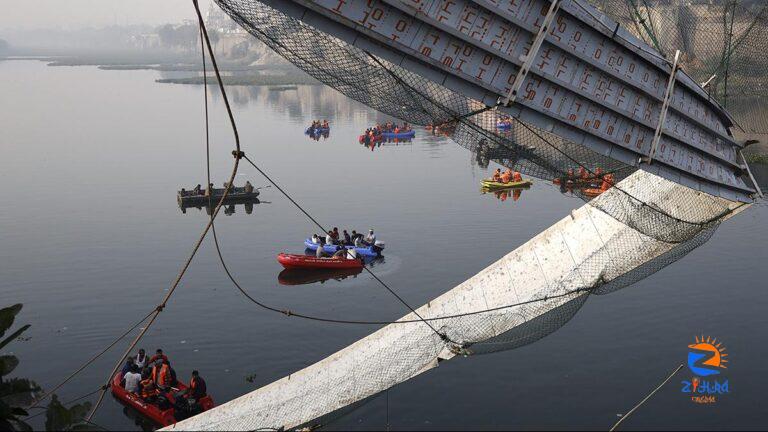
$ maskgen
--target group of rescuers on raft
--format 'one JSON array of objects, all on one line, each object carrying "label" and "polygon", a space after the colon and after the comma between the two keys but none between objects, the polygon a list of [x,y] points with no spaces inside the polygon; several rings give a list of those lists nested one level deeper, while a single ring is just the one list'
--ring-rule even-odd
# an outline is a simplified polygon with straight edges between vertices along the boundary
[{"label": "group of rescuers on raft", "polygon": [[[157,400],[157,396],[164,395],[173,389],[177,384],[176,372],[171,366],[167,356],[163,354],[162,349],[157,349],[155,356],[148,357],[144,349],[140,349],[137,355],[128,358],[121,371],[121,385],[126,391],[137,395],[147,402],[152,403]],[[189,383],[188,389],[176,394],[177,407],[184,407],[178,404],[183,401],[186,405],[192,400],[197,401],[208,394],[206,383],[197,370],[193,370]]]},{"label": "group of rescuers on raft", "polygon": [[382,134],[385,133],[392,133],[396,134],[409,132],[412,129],[406,121],[402,126],[392,122],[388,122],[384,124],[378,124],[372,128],[368,128],[363,135],[363,140],[364,144],[369,144]]},{"label": "group of rescuers on raft", "polygon": [[[353,229],[351,236],[345,229],[340,236],[339,229],[335,227],[328,232],[324,239],[317,234],[313,234],[311,242],[318,245],[316,252],[316,258],[322,258],[330,256],[324,250],[324,245],[335,245],[339,246],[338,250],[330,257],[334,258],[358,259],[356,248],[361,247],[369,247],[376,244],[376,237],[373,228],[369,230],[368,234],[364,236]],[[354,248],[346,249],[346,246],[354,246]]]},{"label": "group of rescuers on raft", "polygon": [[328,120],[323,120],[322,123],[318,120],[314,120],[311,125],[310,129],[329,129],[329,124]]},{"label": "group of rescuers on raft", "polygon": [[515,183],[523,181],[522,177],[520,173],[516,171],[513,172],[511,169],[507,169],[503,174],[500,168],[497,168],[493,175],[491,179],[493,182],[502,183],[507,184],[505,183],[515,182]]}]

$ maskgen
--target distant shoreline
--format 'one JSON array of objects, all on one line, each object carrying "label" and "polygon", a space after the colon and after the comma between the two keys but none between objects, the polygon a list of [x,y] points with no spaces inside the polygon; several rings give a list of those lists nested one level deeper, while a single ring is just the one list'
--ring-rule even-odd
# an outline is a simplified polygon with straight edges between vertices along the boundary
[{"label": "distant shoreline", "polygon": [[[284,86],[307,85],[321,85],[321,83],[309,75],[301,74],[289,73],[276,75],[268,74],[227,76],[223,76],[222,79],[225,85],[236,86]],[[204,77],[200,76],[192,77],[157,79],[156,82],[170,84],[204,85]],[[215,85],[217,81],[212,77],[208,77],[208,85]]]},{"label": "distant shoreline", "polygon": [[[151,58],[144,62],[139,59],[114,59],[94,57],[64,56],[30,56],[16,55],[12,56],[0,57],[0,61],[7,60],[30,60],[47,62],[47,66],[56,67],[94,66],[101,70],[114,71],[149,70],[164,72],[179,72],[202,73],[202,64],[198,62],[183,62],[179,61],[164,63]],[[226,75],[222,77],[225,84],[235,86],[276,86],[321,85],[319,81],[290,64],[258,65],[246,65],[239,63],[229,63],[225,62],[219,65],[221,72],[234,73],[233,75]],[[201,76],[193,76],[155,79],[156,83],[171,84],[202,85],[205,79]],[[215,84],[215,80],[209,75],[209,84]],[[207,70],[210,75],[212,70],[209,65]]]}]

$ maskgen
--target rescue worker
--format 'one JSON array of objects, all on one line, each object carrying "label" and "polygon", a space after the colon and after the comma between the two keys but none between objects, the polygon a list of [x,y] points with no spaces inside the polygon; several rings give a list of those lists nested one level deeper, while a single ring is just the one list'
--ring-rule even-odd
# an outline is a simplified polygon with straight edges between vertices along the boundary
[{"label": "rescue worker", "polygon": [[157,360],[168,360],[167,356],[164,355],[162,349],[157,349],[155,355],[150,358],[149,363],[149,364],[153,364],[157,362]]},{"label": "rescue worker", "polygon": [[134,364],[130,370],[125,374],[124,378],[124,387],[127,392],[132,393],[139,393],[140,389],[140,384],[142,380],[139,372],[139,368]]},{"label": "rescue worker", "polygon": [[507,169],[501,176],[500,179],[501,183],[509,183],[512,179],[513,174],[512,173],[511,169]]},{"label": "rescue worker", "polygon": [[139,369],[140,370],[147,366],[148,362],[148,358],[146,354],[144,349],[139,349],[137,356],[135,358],[134,363]]},{"label": "rescue worker", "polygon": [[369,244],[367,245],[372,246],[374,245],[376,241],[376,237],[373,229],[370,229],[368,233],[369,234],[365,236],[364,243]]},{"label": "rescue worker", "polygon": [[123,379],[126,373],[127,374],[133,368],[134,364],[134,360],[132,357],[128,357],[121,371],[121,379]]},{"label": "rescue worker", "polygon": [[188,398],[192,398],[198,400],[202,398],[207,395],[207,386],[205,381],[199,374],[198,370],[193,370],[189,385],[189,390],[184,397]]},{"label": "rescue worker", "polygon": [[316,250],[316,258],[321,258],[325,257],[324,246],[319,244]]},{"label": "rescue worker", "polygon": [[496,182],[500,182],[501,180],[501,170],[498,168],[497,168],[493,175],[492,180],[492,181]]},{"label": "rescue worker", "polygon": [[170,366],[167,360],[159,360],[155,365],[152,371],[152,380],[159,389],[164,390],[170,387],[173,383]]},{"label": "rescue worker", "polygon": [[514,182],[522,182],[523,180],[521,175],[520,172],[515,171],[512,178]]}]

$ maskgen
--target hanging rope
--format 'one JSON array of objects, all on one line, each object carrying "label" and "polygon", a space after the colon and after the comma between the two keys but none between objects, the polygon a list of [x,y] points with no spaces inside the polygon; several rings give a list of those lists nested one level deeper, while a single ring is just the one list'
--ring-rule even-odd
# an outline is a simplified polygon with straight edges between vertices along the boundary
[{"label": "hanging rope", "polygon": [[649,394],[629,411],[628,413],[621,417],[621,419],[616,422],[610,430],[612,432],[616,430],[623,421],[629,417],[648,400],[654,395],[666,384],[685,366],[681,363],[670,375]]},{"label": "hanging rope", "polygon": [[125,331],[102,350],[87,361],[69,375],[62,381],[56,385],[50,390],[35,400],[34,404],[29,408],[31,409],[38,408],[40,403],[56,392],[59,389],[84,370],[113,347],[126,336],[149,318],[154,311],[148,314]]},{"label": "hanging rope", "polygon": [[161,303],[151,315],[150,321],[134,340],[116,364],[106,380],[105,388],[101,393],[93,409],[85,419],[89,422],[94,416],[105,396],[107,387],[124,360],[130,354],[141,339],[151,327],[164,309],[181,281],[213,223],[229,193],[237,173],[240,159],[244,156],[240,145],[239,136],[233,114],[213,52],[212,48],[199,7],[197,0],[192,0],[204,38],[205,43],[211,59],[230,121],[235,140],[236,149],[233,153],[235,160],[229,182],[210,219],[194,246],[189,256],[168,292]]}]

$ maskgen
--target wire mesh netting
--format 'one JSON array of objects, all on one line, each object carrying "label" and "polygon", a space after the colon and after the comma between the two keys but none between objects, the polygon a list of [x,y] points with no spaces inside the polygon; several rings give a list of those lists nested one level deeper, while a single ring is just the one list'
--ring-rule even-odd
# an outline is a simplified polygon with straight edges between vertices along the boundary
[{"label": "wire mesh netting", "polygon": [[[511,119],[483,104],[353,46],[254,0],[217,0],[218,4],[245,29],[280,55],[315,78],[347,96],[386,114],[420,125],[427,125],[433,133],[445,135],[472,152],[477,163],[485,166],[492,161],[545,181],[558,183],[561,191],[581,197],[591,208],[620,223],[625,229],[608,229],[599,224],[594,227],[600,234],[602,246],[572,269],[551,282],[545,291],[537,293],[530,303],[431,321],[440,333],[447,336],[461,354],[479,354],[515,348],[540,339],[565,324],[593,294],[605,294],[629,285],[648,276],[679,259],[708,240],[722,221],[741,205],[688,189],[680,194],[681,186],[660,178],[656,181],[637,181],[636,169],[527,124]],[[365,387],[384,389],[418,373],[412,365],[422,365],[439,355],[446,343],[424,326],[415,322],[407,336],[391,341],[399,347],[396,362],[386,352],[366,354],[381,358],[374,375],[358,376],[351,370],[341,379],[309,389],[319,400],[340,393],[350,403],[361,400],[352,395],[363,394],[359,382],[365,381]],[[304,399],[296,398],[271,404],[263,411],[272,418],[297,410],[309,410]],[[280,426],[253,414],[246,425],[255,427]],[[600,182],[606,173],[613,177],[607,190],[594,193],[594,181]],[[729,87],[735,89],[741,83],[734,72],[729,78]],[[513,122],[507,131],[496,127],[501,120]],[[752,38],[746,38],[739,47],[751,47]],[[724,82],[718,81],[712,89],[724,88]],[[688,71],[696,70],[689,59]],[[617,7],[613,12],[628,13]],[[758,35],[762,28],[748,33]],[[316,418],[308,411],[305,418]],[[701,42],[688,40],[695,46]]]},{"label": "wire mesh netting", "polygon": [[768,3],[763,0],[589,0],[598,8],[650,45],[655,47],[669,58],[677,49],[683,53],[683,68],[700,83],[710,82],[707,88],[714,97],[730,110],[741,127],[749,133],[768,134],[768,87],[766,81],[768,62],[764,54],[768,48]]}]

